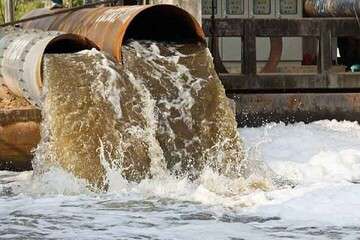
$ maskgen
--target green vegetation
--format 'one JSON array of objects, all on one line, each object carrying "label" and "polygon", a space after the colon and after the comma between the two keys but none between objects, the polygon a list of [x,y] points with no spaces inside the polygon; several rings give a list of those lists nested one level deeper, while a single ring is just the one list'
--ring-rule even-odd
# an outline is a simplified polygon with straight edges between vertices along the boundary
[{"label": "green vegetation", "polygon": [[[24,14],[34,9],[38,8],[42,8],[49,5],[50,1],[48,0],[13,0],[14,3],[15,17],[16,20],[20,19]],[[82,5],[83,1],[84,0],[64,0],[64,4],[68,7],[72,7]],[[0,23],[4,23],[5,20],[4,7],[5,0],[0,0]]]},{"label": "green vegetation", "polygon": [[[14,0],[15,18],[18,19],[22,17],[25,13],[29,11],[37,8],[41,8],[45,6],[45,1],[39,0]],[[5,19],[5,13],[4,8],[5,4],[5,0],[0,0],[0,22],[3,23],[4,23]]]},{"label": "green vegetation", "polygon": [[72,7],[79,6],[83,4],[83,0],[64,0],[64,4],[68,7]]}]

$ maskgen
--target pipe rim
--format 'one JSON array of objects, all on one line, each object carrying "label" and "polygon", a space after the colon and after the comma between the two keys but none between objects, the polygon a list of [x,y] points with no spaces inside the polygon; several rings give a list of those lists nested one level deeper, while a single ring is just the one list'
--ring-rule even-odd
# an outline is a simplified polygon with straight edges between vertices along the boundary
[{"label": "pipe rim", "polygon": [[144,5],[138,8],[140,9],[130,16],[123,25],[120,25],[118,29],[117,36],[118,41],[115,43],[116,45],[114,49],[117,51],[113,53],[115,57],[118,61],[121,61],[122,57],[121,49],[127,39],[125,38],[127,33],[128,33],[129,29],[136,18],[138,18],[140,14],[145,14],[150,11],[163,8],[163,12],[168,9],[178,14],[178,17],[182,15],[187,18],[188,23],[192,25],[191,28],[194,32],[194,41],[202,44],[206,44],[206,37],[204,32],[200,24],[193,15],[188,12],[182,8],[176,6],[171,4],[156,4],[152,5]]}]

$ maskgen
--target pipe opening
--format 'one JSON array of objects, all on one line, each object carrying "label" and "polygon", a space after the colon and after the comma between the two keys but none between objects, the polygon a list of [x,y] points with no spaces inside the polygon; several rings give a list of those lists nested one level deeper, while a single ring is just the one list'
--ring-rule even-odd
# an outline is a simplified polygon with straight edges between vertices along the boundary
[{"label": "pipe opening", "polygon": [[44,52],[45,53],[54,54],[69,53],[73,53],[78,52],[84,50],[89,50],[93,48],[99,49],[95,44],[87,39],[77,35],[71,34],[63,34],[53,39],[47,46]]},{"label": "pipe opening", "polygon": [[[60,35],[49,42],[46,47],[43,54],[60,54],[73,53],[78,52],[84,50],[90,50],[94,48],[98,50],[99,50],[99,47],[91,41],[86,38],[80,36],[75,34],[69,34],[64,34]],[[43,73],[44,72],[40,71],[40,82],[42,88],[43,82]],[[41,70],[43,67],[43,58],[41,61]]]},{"label": "pipe opening", "polygon": [[127,28],[123,42],[126,43],[129,39],[163,41],[180,43],[199,42],[204,42],[204,36],[202,32],[201,27],[193,17],[188,13],[180,8],[170,5],[155,5],[155,6],[148,8],[136,15]]}]

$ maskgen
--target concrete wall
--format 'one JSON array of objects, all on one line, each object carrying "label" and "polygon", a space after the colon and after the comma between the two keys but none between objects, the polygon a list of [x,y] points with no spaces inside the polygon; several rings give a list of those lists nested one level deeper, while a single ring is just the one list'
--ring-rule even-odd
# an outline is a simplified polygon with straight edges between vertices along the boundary
[{"label": "concrete wall", "polygon": [[153,4],[162,4],[160,3],[167,4],[173,4],[177,6],[181,7],[193,15],[198,21],[201,25],[201,17],[202,19],[201,10],[201,1],[199,0],[150,0],[150,3]]},{"label": "concrete wall", "polygon": [[325,119],[335,119],[339,121],[360,121],[360,93],[294,93],[240,94],[229,94],[229,97],[235,101],[236,105],[236,116],[239,127],[258,127],[271,122],[282,122],[287,123],[303,122],[308,123]]}]

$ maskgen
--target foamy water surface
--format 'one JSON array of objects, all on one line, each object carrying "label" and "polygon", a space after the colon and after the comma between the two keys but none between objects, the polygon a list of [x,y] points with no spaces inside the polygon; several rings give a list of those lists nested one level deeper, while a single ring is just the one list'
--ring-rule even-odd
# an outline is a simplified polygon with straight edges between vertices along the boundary
[{"label": "foamy water surface", "polygon": [[246,145],[249,158],[264,162],[276,173],[293,183],[292,186],[273,186],[264,190],[249,187],[243,180],[231,180],[207,170],[202,173],[199,180],[192,182],[165,174],[150,180],[144,180],[140,183],[129,183],[116,173],[108,173],[110,190],[106,193],[91,193],[82,181],[58,169],[54,169],[42,177],[32,178],[32,172],[15,173],[11,172],[0,172],[0,239],[357,239],[360,235],[360,187],[359,183],[360,177],[360,127],[358,123],[330,121],[325,120],[307,125],[300,123],[294,125],[270,124],[260,128],[238,129]]}]

